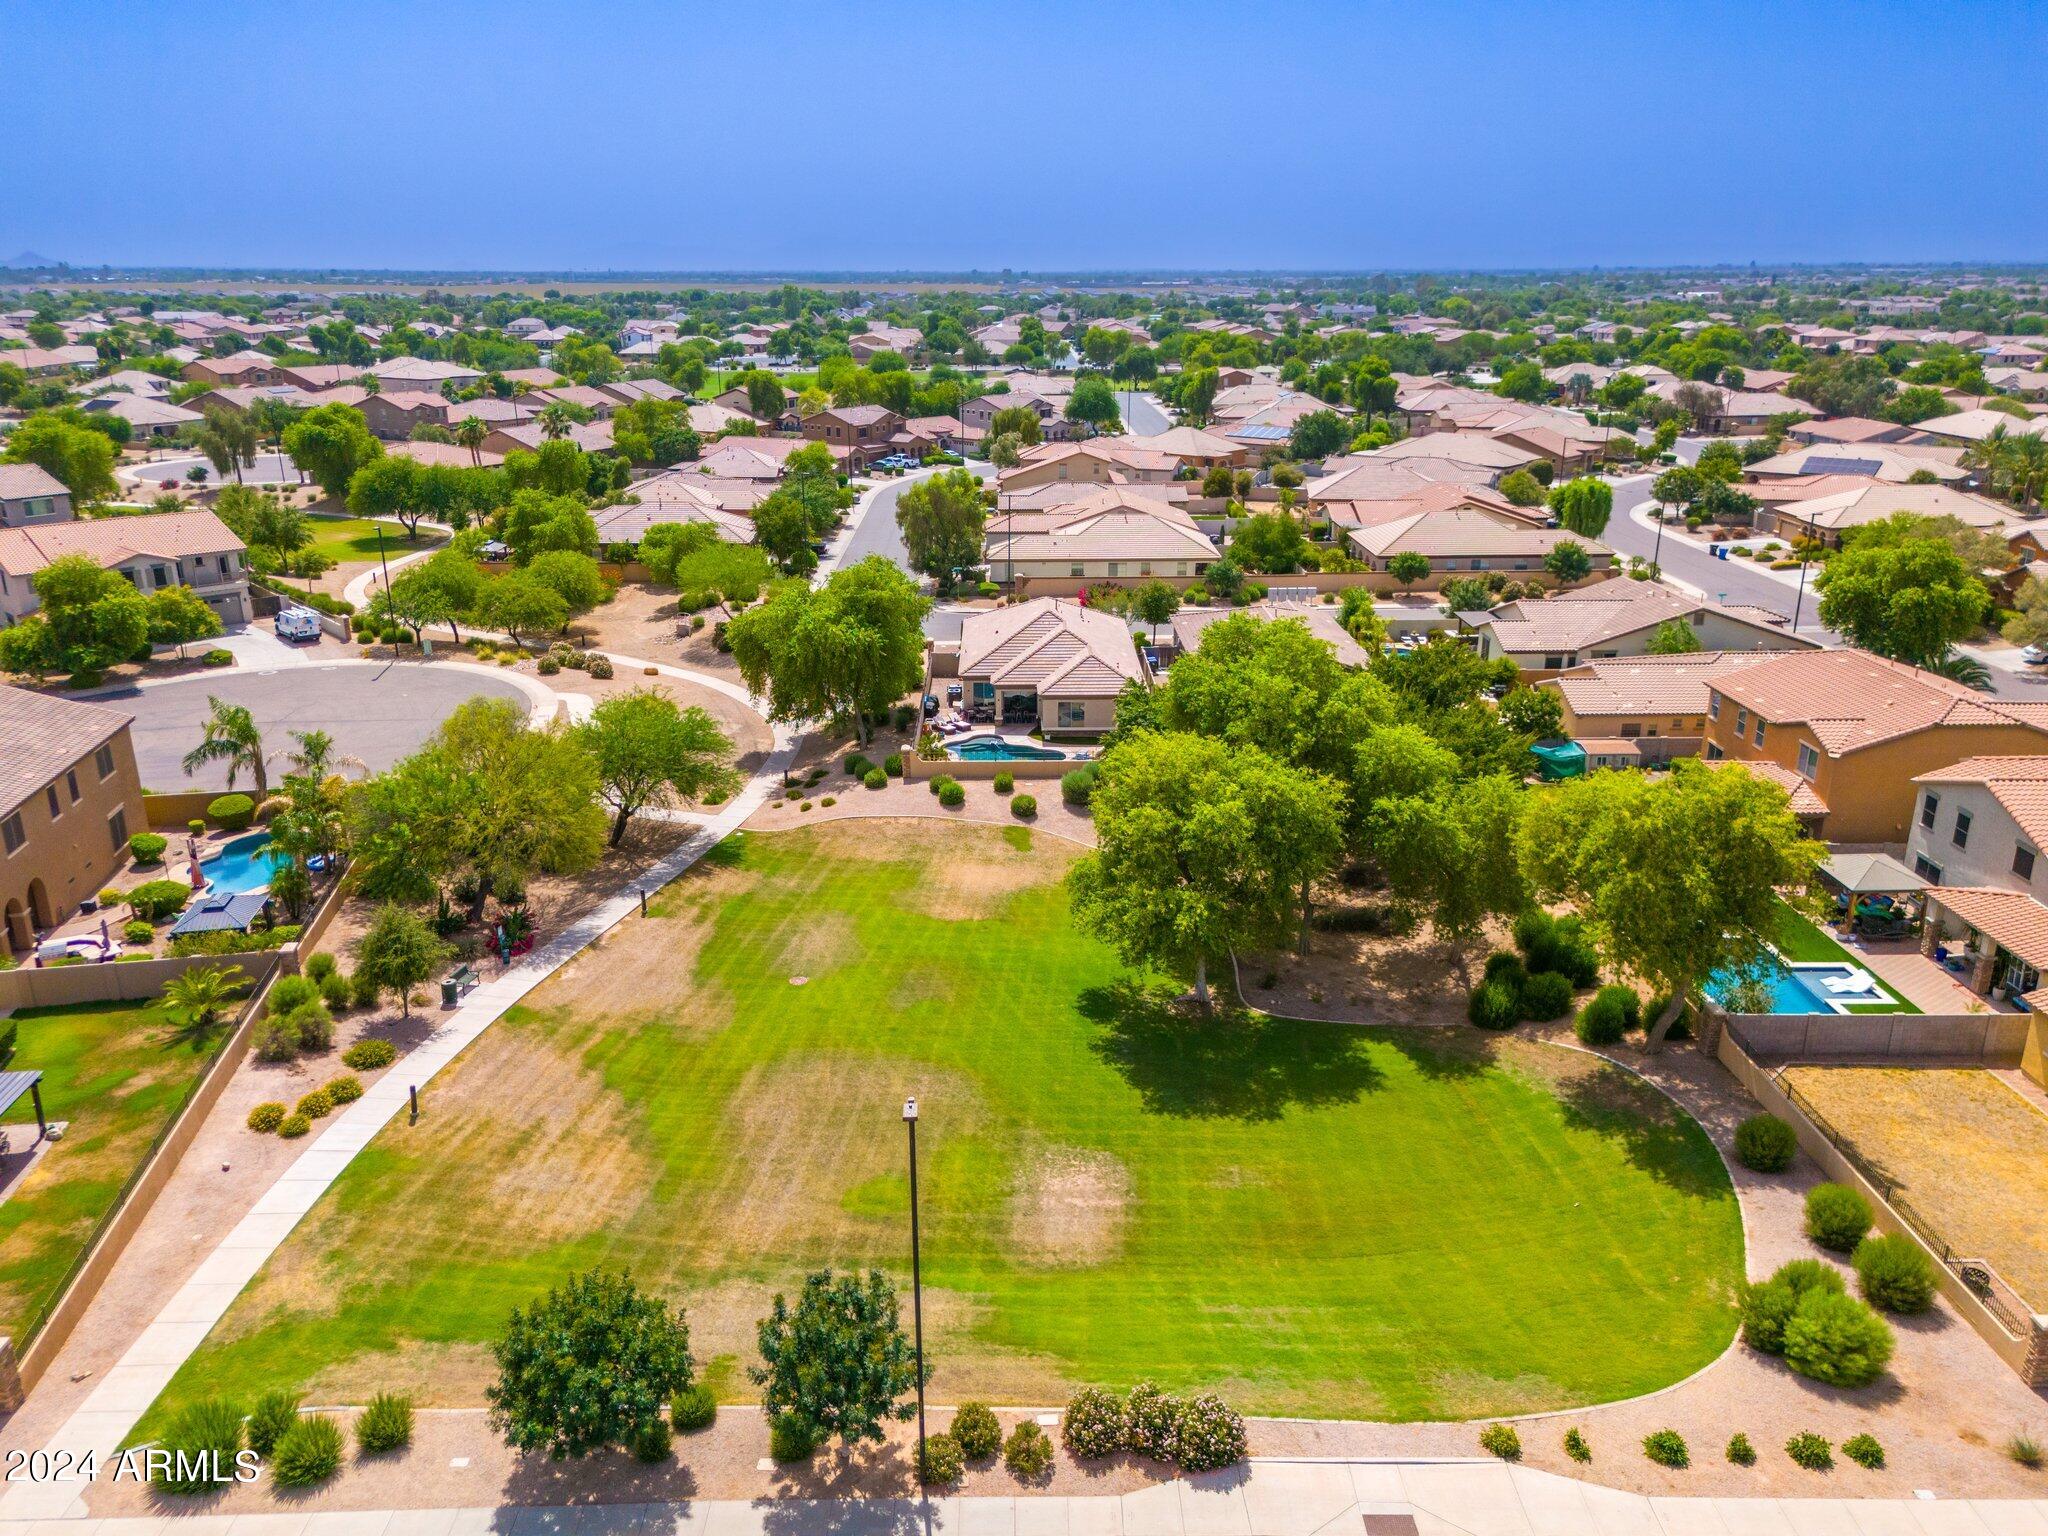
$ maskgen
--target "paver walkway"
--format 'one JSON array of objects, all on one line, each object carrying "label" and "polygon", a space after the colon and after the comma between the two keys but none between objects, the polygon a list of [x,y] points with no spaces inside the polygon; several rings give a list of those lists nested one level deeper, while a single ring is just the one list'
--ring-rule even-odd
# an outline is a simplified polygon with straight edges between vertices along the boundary
[{"label": "paver walkway", "polygon": [[924,1536],[1363,1536],[1371,1529],[1403,1529],[1368,1517],[1409,1517],[1418,1536],[2048,1536],[2048,1501],[1651,1498],[1494,1461],[1378,1462],[1259,1461],[1221,1473],[1200,1475],[1119,1496],[906,1499],[853,1501],[779,1500],[342,1512],[0,1520],[0,1536],[424,1536]]},{"label": "paver walkway", "polygon": [[[277,1180],[166,1305],[44,1448],[77,1456],[96,1450],[104,1461],[119,1445],[257,1272],[354,1157],[395,1116],[408,1109],[410,1088],[425,1090],[432,1079],[499,1017],[593,941],[638,909],[640,888],[652,890],[672,880],[747,819],[779,782],[796,749],[793,734],[777,728],[774,751],[745,787],[665,860],[492,981],[482,984],[435,1032],[338,1117]],[[0,1521],[84,1516],[80,1484],[12,1482],[0,1496]],[[670,666],[661,670],[745,698],[745,692],[723,679]]]}]

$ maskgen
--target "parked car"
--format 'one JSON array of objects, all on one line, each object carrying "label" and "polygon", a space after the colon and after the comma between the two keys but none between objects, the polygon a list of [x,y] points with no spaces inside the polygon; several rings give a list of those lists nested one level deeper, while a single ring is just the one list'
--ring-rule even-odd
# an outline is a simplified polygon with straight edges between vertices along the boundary
[{"label": "parked car", "polygon": [[291,641],[318,641],[322,632],[319,613],[311,609],[298,606],[287,606],[280,609],[274,621],[275,632],[280,639]]},{"label": "parked car", "polygon": [[2048,647],[2041,644],[2032,644],[2021,649],[2020,656],[2023,662],[2030,666],[2038,666],[2048,664]]}]

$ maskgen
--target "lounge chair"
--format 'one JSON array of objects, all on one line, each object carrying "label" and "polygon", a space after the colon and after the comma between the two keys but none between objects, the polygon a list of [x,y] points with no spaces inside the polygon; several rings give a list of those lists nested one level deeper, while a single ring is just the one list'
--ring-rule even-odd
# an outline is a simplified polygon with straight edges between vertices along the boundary
[{"label": "lounge chair", "polygon": [[1867,971],[1857,970],[1848,976],[1824,979],[1822,984],[1832,994],[1843,996],[1856,996],[1868,994],[1876,988],[1875,978]]}]

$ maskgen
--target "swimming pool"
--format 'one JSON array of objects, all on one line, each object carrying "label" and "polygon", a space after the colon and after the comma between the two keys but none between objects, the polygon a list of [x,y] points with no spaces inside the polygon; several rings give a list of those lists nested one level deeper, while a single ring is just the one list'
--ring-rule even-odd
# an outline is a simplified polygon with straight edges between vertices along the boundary
[{"label": "swimming pool", "polygon": [[223,846],[219,853],[202,861],[201,870],[211,890],[217,892],[236,892],[266,890],[275,871],[287,861],[284,855],[269,850],[270,836],[269,832],[257,832],[233,839]]},{"label": "swimming pool", "polygon": [[[1872,991],[1853,995],[1837,995],[1823,985],[1827,980],[1850,976],[1862,968],[1841,962],[1787,964],[1773,956],[1758,974],[1769,994],[1768,1012],[1777,1015],[1837,1014],[1849,1012],[1849,1005],[1887,1005],[1892,1012],[1898,1009],[1896,998],[1879,983]],[[1742,979],[1736,973],[1716,972],[1709,980],[1705,990],[1719,1001]]]},{"label": "swimming pool", "polygon": [[961,738],[947,744],[948,755],[962,761],[1045,761],[1066,759],[1067,754],[1059,750],[1011,741],[992,735],[978,735]]}]

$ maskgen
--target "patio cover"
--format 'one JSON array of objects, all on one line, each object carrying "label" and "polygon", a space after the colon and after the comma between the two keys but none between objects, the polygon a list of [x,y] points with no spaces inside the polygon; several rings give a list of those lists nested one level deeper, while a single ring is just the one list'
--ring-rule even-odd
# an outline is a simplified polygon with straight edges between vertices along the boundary
[{"label": "patio cover", "polygon": [[1824,861],[1821,871],[1829,880],[1851,894],[1896,894],[1921,892],[1928,888],[1929,882],[1916,874],[1893,856],[1882,853],[1853,853],[1836,855]]},{"label": "patio cover", "polygon": [[47,1126],[38,1088],[43,1073],[39,1070],[15,1070],[0,1072],[0,1115],[4,1115],[25,1094],[31,1095],[39,1129],[46,1130]]},{"label": "patio cover", "polygon": [[172,935],[229,930],[245,931],[269,900],[267,890],[208,894],[190,904],[170,931]]},{"label": "patio cover", "polygon": [[2029,966],[2048,972],[2048,908],[2025,893],[1993,888],[1936,887],[1928,888],[1927,897],[1979,933],[1986,935]]}]

